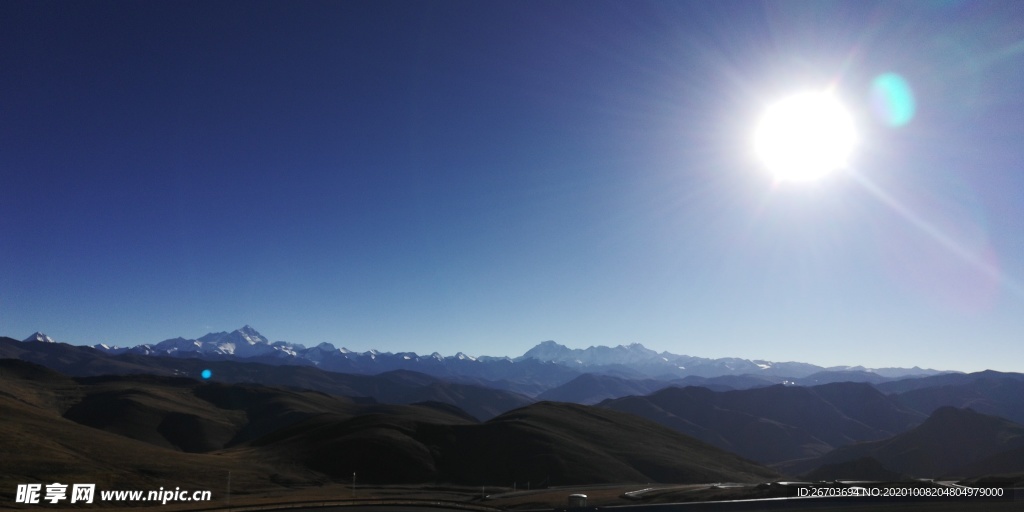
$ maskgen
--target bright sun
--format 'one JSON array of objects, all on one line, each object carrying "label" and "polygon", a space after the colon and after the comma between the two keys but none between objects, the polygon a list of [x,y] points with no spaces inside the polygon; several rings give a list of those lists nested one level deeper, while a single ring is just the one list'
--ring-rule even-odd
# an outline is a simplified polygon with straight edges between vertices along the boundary
[{"label": "bright sun", "polygon": [[795,181],[810,181],[818,179],[846,166],[857,139],[852,116],[832,94],[817,92],[806,92],[788,97],[770,106],[763,115],[755,133],[755,149],[759,157],[778,180]]}]

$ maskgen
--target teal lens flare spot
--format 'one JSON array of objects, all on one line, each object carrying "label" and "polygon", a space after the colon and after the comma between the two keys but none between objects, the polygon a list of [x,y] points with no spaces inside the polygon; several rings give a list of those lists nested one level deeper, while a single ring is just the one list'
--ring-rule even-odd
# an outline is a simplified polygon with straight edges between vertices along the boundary
[{"label": "teal lens flare spot", "polygon": [[208,369],[204,369],[201,373],[202,378],[204,379],[208,379],[212,376],[212,372]]},{"label": "teal lens flare spot", "polygon": [[916,106],[913,93],[907,81],[901,76],[895,73],[886,73],[874,78],[871,89],[871,101],[874,113],[881,121],[892,127],[899,127],[908,124],[915,114]]}]

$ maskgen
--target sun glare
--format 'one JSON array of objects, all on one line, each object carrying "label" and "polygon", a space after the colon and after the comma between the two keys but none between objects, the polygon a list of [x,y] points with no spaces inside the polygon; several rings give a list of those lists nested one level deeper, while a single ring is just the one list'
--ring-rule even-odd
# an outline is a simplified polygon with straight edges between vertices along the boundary
[{"label": "sun glare", "polygon": [[779,181],[810,181],[819,179],[846,166],[857,139],[852,117],[843,105],[831,94],[820,92],[807,92],[788,97],[770,106],[764,113],[755,132],[755,151],[767,168]]}]

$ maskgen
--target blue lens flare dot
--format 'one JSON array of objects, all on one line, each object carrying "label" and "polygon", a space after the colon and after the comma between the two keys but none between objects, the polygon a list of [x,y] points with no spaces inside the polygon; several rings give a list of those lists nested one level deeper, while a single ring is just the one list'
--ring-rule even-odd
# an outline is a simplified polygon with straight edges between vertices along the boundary
[{"label": "blue lens flare dot", "polygon": [[201,373],[201,377],[204,379],[210,379],[212,375],[212,371],[208,369],[204,369]]},{"label": "blue lens flare dot", "polygon": [[881,121],[891,127],[899,127],[908,124],[915,115],[916,105],[914,95],[909,83],[901,76],[895,73],[885,73],[875,78],[872,83],[871,90],[871,103],[875,116]]}]

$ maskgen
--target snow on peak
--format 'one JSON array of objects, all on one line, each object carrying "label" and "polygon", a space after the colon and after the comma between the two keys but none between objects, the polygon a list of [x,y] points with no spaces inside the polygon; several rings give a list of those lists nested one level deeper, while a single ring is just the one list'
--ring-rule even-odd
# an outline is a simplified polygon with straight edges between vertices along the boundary
[{"label": "snow on peak", "polygon": [[519,360],[532,358],[544,362],[588,366],[599,366],[623,364],[654,364],[665,363],[657,353],[636,342],[625,345],[620,344],[614,347],[602,346],[591,346],[585,349],[571,349],[563,345],[558,344],[553,341],[545,341],[528,350]]},{"label": "snow on peak", "polygon": [[241,328],[236,330],[232,334],[236,333],[249,344],[253,345],[261,343],[269,343],[269,340],[249,325],[246,325]]},{"label": "snow on peak", "polygon": [[262,344],[270,344],[269,340],[251,327],[247,325],[241,328],[231,332],[209,333],[197,339],[204,343],[210,343],[217,344],[228,343],[243,344],[251,346]]},{"label": "snow on peak", "polygon": [[45,334],[41,332],[36,332],[22,341],[27,342],[36,342],[53,343],[57,343],[54,339]]},{"label": "snow on peak", "polygon": [[241,328],[231,332],[211,332],[197,339],[176,338],[165,340],[157,344],[154,348],[156,352],[167,354],[195,354],[230,355],[244,358],[261,356],[298,357],[298,352],[306,350],[303,345],[284,342],[271,342],[250,326],[246,325]]},{"label": "snow on peak", "polygon": [[543,362],[560,361],[569,358],[574,351],[563,345],[559,344],[552,340],[548,340],[540,343],[526,352],[520,359],[536,359]]},{"label": "snow on peak", "polygon": [[[591,346],[585,349],[571,348],[550,340],[541,342],[519,357],[470,356],[462,352],[446,358],[436,351],[425,357],[412,352],[389,353],[376,350],[357,352],[325,342],[307,348],[304,344],[279,341],[271,343],[249,324],[230,332],[211,332],[197,339],[172,338],[153,345],[145,344],[127,348],[98,344],[94,348],[113,354],[166,355],[220,359],[227,357],[265,361],[307,361],[324,368],[366,371],[377,371],[394,367],[415,368],[420,364],[431,371],[462,371],[495,362],[514,363],[532,359],[545,363],[553,363],[574,368],[629,367],[649,376],[690,373],[701,376],[753,373],[762,373],[783,377],[803,377],[824,368],[804,363],[726,358],[711,359],[674,354],[666,351],[658,353],[637,342],[615,346]],[[906,374],[908,370],[899,368],[871,368],[845,366],[826,368],[830,371],[865,371],[885,376]],[[49,336],[37,332],[23,341],[55,343]],[[933,370],[918,370],[918,373],[938,373]]]}]

